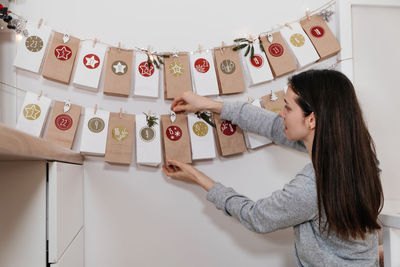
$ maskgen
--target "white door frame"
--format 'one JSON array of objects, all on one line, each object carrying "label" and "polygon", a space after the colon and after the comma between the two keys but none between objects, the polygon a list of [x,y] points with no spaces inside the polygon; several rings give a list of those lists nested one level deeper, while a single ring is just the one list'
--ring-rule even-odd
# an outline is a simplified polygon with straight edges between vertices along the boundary
[{"label": "white door frame", "polygon": [[[400,8],[400,0],[338,0],[337,5],[339,28],[338,37],[341,47],[341,52],[339,55],[339,60],[349,58],[353,58],[353,54],[352,11],[352,6],[364,6],[387,7],[391,7]],[[383,227],[384,266],[389,267],[400,266],[400,262],[399,257],[395,257],[400,248],[400,237],[398,233],[400,229],[387,225]],[[341,71],[353,82],[353,60],[346,60],[341,62],[340,67]],[[393,216],[393,214],[385,214],[384,210],[381,214],[381,219],[384,219],[388,216]],[[400,218],[400,215],[396,215],[397,219]],[[400,207],[394,207],[399,211]]]},{"label": "white door frame", "polygon": [[[365,6],[388,7],[400,7],[400,0],[337,0],[337,5],[336,9],[338,12],[338,20],[339,24],[338,37],[341,47],[341,51],[339,55],[339,60],[353,58],[352,31],[352,6]],[[353,60],[344,60],[340,65],[341,71],[353,82]]]}]

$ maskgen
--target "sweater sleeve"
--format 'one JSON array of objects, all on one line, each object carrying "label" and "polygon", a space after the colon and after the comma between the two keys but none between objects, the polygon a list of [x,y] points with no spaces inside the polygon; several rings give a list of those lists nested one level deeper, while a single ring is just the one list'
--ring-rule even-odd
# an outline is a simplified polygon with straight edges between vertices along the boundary
[{"label": "sweater sleeve", "polygon": [[246,197],[235,192],[232,188],[228,188],[220,183],[214,184],[207,194],[207,199],[215,204],[218,209],[222,210],[228,215],[235,217],[245,226],[252,231],[260,233],[268,233],[281,229],[297,225],[301,223],[315,219],[318,214],[316,190],[314,180],[299,173],[290,183],[286,184],[282,190],[275,191],[271,196],[259,200],[255,202]]},{"label": "sweater sleeve", "polygon": [[283,119],[279,115],[268,110],[257,107],[246,102],[224,102],[220,116],[222,119],[226,119],[239,126],[242,130],[256,133],[267,137],[275,143],[287,146],[303,152],[307,152],[305,145],[302,141],[288,141],[284,132]]}]

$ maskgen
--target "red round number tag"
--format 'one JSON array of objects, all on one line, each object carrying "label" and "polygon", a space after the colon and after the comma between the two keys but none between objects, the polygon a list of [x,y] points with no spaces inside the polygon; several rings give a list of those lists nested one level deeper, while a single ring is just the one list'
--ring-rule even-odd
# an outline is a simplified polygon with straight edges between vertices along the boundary
[{"label": "red round number tag", "polygon": [[251,63],[254,67],[259,68],[263,66],[263,58],[261,56],[256,54],[251,60]]},{"label": "red round number tag", "polygon": [[182,130],[177,126],[169,126],[166,131],[166,134],[169,139],[173,141],[176,141],[180,139],[182,135]]},{"label": "red round number tag", "polygon": [[273,56],[278,57],[282,55],[284,51],[283,46],[281,44],[277,43],[274,43],[270,45],[268,49],[269,53]]},{"label": "red round number tag", "polygon": [[210,67],[209,63],[206,59],[202,58],[200,58],[196,60],[194,66],[195,64],[195,68],[198,72],[202,73],[204,73],[208,72],[208,71]]},{"label": "red round number tag", "polygon": [[318,38],[323,36],[325,31],[324,30],[323,28],[319,26],[316,26],[312,28],[311,31],[311,32],[313,36]]},{"label": "red round number tag", "polygon": [[54,51],[55,55],[57,59],[65,61],[66,60],[70,59],[72,55],[72,51],[69,47],[64,45],[59,45],[61,46],[56,47]]},{"label": "red round number tag", "polygon": [[220,128],[222,133],[228,136],[229,136],[233,135],[236,131],[236,125],[234,125],[229,121],[223,121],[221,124]]},{"label": "red round number tag", "polygon": [[73,121],[71,117],[69,115],[65,114],[61,114],[57,116],[55,120],[55,124],[58,129],[64,131],[70,129],[73,123]]}]

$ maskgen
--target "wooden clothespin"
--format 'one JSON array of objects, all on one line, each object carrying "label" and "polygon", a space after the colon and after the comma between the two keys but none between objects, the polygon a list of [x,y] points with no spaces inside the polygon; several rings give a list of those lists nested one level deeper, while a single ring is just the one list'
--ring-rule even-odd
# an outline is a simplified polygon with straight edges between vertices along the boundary
[{"label": "wooden clothespin", "polygon": [[306,16],[308,20],[311,20],[310,15],[310,11],[308,7],[306,10]]},{"label": "wooden clothespin", "polygon": [[93,42],[93,49],[95,47],[98,41],[98,40],[96,37]]},{"label": "wooden clothespin", "polygon": [[293,30],[293,29],[289,23],[285,23],[284,25],[292,30]]},{"label": "wooden clothespin", "polygon": [[225,42],[223,40],[221,43],[220,51],[223,55],[224,52],[223,51],[225,46]]},{"label": "wooden clothespin", "polygon": [[119,114],[119,118],[122,119],[122,108],[121,106]]},{"label": "wooden clothespin", "polygon": [[42,89],[38,95],[37,100],[38,101],[39,101],[43,93],[43,91]]},{"label": "wooden clothespin", "polygon": [[147,47],[147,54],[151,62],[152,64],[154,60],[154,58],[151,52],[151,47],[149,44]]},{"label": "wooden clothespin", "polygon": [[201,44],[199,44],[198,47],[198,53],[200,53],[201,55],[202,49],[203,51]]},{"label": "wooden clothespin", "polygon": [[94,111],[94,115],[96,115],[98,107],[97,103],[96,105],[95,103]]},{"label": "wooden clothespin", "polygon": [[43,18],[39,18],[41,19],[39,20],[37,28],[40,29],[41,26],[43,22]]},{"label": "wooden clothespin", "polygon": [[122,51],[121,50],[121,42],[119,42],[118,45],[118,52]]}]

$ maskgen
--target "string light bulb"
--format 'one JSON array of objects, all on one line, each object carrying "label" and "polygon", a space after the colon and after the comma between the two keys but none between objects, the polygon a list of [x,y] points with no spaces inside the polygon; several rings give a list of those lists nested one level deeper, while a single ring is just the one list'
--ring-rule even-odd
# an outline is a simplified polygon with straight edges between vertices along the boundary
[{"label": "string light bulb", "polygon": [[16,40],[17,42],[21,41],[23,37],[21,33],[17,33],[19,34],[16,34]]}]

